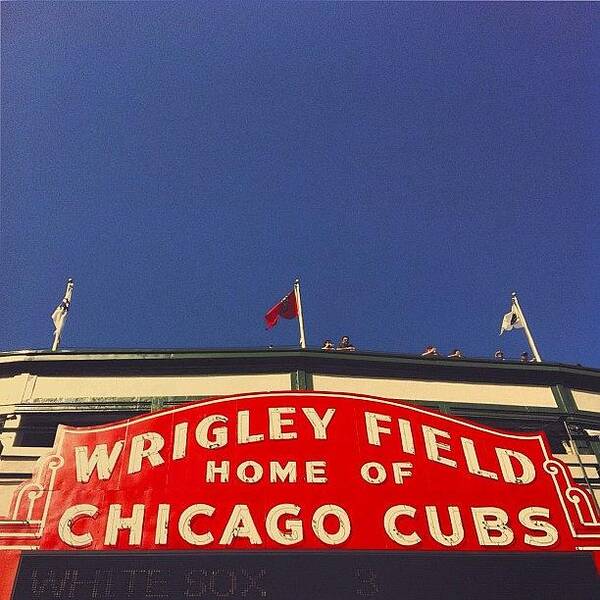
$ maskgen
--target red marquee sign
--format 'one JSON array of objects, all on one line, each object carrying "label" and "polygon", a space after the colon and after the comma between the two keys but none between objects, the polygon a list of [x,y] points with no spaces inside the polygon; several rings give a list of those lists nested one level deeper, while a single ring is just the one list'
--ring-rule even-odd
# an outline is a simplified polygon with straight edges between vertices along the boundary
[{"label": "red marquee sign", "polygon": [[588,492],[574,484],[566,466],[553,457],[544,433],[524,435],[495,430],[401,402],[339,393],[283,392],[244,395],[198,402],[107,425],[83,428],[59,427],[55,448],[40,461],[33,478],[16,491],[9,516],[0,519],[0,551],[31,549],[69,551],[126,550],[269,550],[500,551],[504,552],[600,550],[600,517]]}]

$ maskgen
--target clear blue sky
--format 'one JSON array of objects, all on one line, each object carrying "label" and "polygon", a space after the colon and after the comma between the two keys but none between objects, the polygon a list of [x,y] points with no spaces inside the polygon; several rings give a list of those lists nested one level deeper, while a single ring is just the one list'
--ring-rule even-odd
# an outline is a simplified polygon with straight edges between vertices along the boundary
[{"label": "clear blue sky", "polygon": [[263,313],[301,277],[308,342],[314,346],[347,333],[360,349],[417,354],[429,342],[446,352],[457,346],[470,356],[491,356],[499,345],[514,357],[527,347],[522,331],[498,337],[500,319],[509,307],[511,290],[516,289],[544,359],[600,367],[600,224],[599,29],[600,5],[592,3],[218,3],[2,2],[1,194],[0,349],[46,348],[52,340],[50,314],[62,296],[67,276],[76,279],[73,303],[63,336],[63,348],[184,348],[292,346],[297,340],[297,323],[285,320],[269,333],[263,328]]}]

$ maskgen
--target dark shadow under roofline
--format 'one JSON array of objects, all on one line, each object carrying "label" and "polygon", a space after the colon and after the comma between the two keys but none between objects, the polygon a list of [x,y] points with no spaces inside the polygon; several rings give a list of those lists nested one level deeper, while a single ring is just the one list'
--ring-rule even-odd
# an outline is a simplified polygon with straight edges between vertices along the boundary
[{"label": "dark shadow under roofline", "polygon": [[313,348],[303,350],[296,347],[279,347],[270,349],[232,349],[228,348],[202,349],[115,349],[106,350],[92,349],[62,350],[55,352],[44,350],[24,350],[0,353],[0,377],[25,373],[50,376],[155,375],[214,374],[249,374],[304,371],[309,373],[345,376],[492,383],[523,385],[563,385],[576,389],[600,391],[600,369],[557,363],[521,363],[517,361],[499,361],[477,358],[452,359],[442,358],[423,358],[419,356],[378,352],[328,352]]}]

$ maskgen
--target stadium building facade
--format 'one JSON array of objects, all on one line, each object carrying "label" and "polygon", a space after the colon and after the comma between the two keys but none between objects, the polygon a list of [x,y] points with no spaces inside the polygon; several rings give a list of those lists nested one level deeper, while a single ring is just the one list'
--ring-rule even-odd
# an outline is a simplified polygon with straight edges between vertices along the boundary
[{"label": "stadium building facade", "polygon": [[277,349],[261,351],[80,351],[3,353],[0,360],[0,600],[192,598],[348,598],[600,598],[597,554],[600,545],[600,371],[571,365],[436,359],[378,353]]}]

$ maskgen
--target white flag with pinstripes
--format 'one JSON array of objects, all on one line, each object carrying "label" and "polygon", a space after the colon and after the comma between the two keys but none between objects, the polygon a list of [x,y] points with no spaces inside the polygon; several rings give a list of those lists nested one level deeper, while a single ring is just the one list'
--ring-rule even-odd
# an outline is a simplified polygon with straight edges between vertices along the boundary
[{"label": "white flag with pinstripes", "polygon": [[51,317],[55,327],[54,335],[56,340],[60,339],[60,338],[70,306],[71,302],[74,284],[73,279],[68,279],[65,294],[62,300],[58,305],[52,314]]},{"label": "white flag with pinstripes", "polygon": [[511,311],[504,315],[502,322],[500,332],[500,336],[505,331],[510,331],[514,329],[524,328],[523,320],[517,307],[513,302],[511,307]]}]

